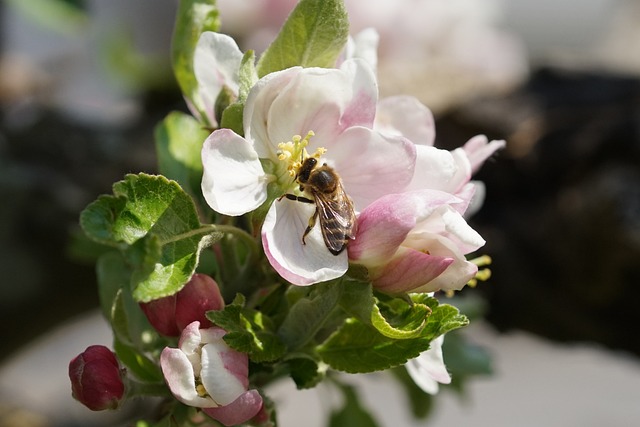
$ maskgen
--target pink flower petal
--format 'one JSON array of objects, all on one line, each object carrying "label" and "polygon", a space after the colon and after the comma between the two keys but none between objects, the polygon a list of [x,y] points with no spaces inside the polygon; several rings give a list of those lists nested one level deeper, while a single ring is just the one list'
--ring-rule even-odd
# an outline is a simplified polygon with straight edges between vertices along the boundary
[{"label": "pink flower petal", "polygon": [[257,390],[249,390],[240,395],[237,399],[227,405],[215,408],[204,408],[203,411],[210,416],[226,426],[232,426],[241,424],[249,420],[258,414],[263,405],[263,400]]},{"label": "pink flower petal", "polygon": [[377,199],[385,195],[402,191],[410,181],[414,173],[415,159],[416,153],[414,144],[402,137],[387,137],[380,133],[364,127],[352,127],[345,131],[334,143],[327,146],[326,160],[340,175],[346,192],[353,200],[356,210],[360,211]]},{"label": "pink flower petal", "polygon": [[323,240],[319,222],[315,225],[305,239],[306,244],[302,244],[302,236],[315,209],[314,204],[308,204],[283,198],[279,201],[275,201],[268,212],[262,228],[262,240],[266,256],[273,267],[282,277],[294,284],[304,286],[340,277],[345,273],[348,267],[348,260],[346,251],[336,256],[329,252]]},{"label": "pink flower petal", "polygon": [[406,137],[415,144],[419,145],[432,146],[435,139],[435,124],[432,112],[416,98],[411,96],[394,96],[385,98],[379,101],[374,124],[374,129],[388,135],[397,135]]},{"label": "pink flower petal", "polygon": [[473,173],[475,173],[482,165],[486,159],[493,155],[496,151],[505,147],[507,143],[503,140],[492,140],[490,143],[485,135],[477,135],[469,140],[463,147],[463,148],[469,159]]},{"label": "pink flower petal", "polygon": [[452,258],[436,256],[428,254],[408,248],[400,248],[392,260],[386,264],[381,272],[372,272],[373,284],[375,288],[383,292],[393,294],[403,293],[411,291],[420,286],[430,282],[444,272],[454,261]]},{"label": "pink flower petal", "polygon": [[212,209],[222,214],[236,216],[257,209],[266,199],[267,179],[257,155],[252,146],[243,138],[228,129],[215,130],[205,141],[202,150],[202,156],[204,171],[202,182],[203,196]]}]

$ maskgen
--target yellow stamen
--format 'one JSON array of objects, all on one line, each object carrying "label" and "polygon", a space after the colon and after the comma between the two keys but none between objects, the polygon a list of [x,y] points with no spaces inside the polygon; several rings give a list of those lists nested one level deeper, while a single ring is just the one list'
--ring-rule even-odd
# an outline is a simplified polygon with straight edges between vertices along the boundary
[{"label": "yellow stamen", "polygon": [[313,155],[310,156],[306,149],[309,143],[311,137],[315,135],[313,131],[309,131],[303,139],[300,135],[294,135],[290,141],[278,143],[278,149],[276,153],[279,160],[285,162],[287,173],[292,178],[296,176],[305,159],[312,157],[319,159],[326,151],[326,149],[321,147],[316,150]]},{"label": "yellow stamen", "polygon": [[202,384],[198,384],[197,386],[196,384],[196,389],[197,393],[200,397],[204,397],[208,396],[208,394],[205,388]]}]

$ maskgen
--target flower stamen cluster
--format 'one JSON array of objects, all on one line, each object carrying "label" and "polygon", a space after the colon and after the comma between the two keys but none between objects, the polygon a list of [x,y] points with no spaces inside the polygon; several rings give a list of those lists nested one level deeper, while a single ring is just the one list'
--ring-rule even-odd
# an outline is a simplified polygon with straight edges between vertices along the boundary
[{"label": "flower stamen cluster", "polygon": [[277,152],[276,152],[278,160],[286,163],[287,172],[289,176],[293,178],[297,176],[305,160],[310,157],[318,159],[328,151],[323,147],[318,147],[314,153],[310,156],[306,148],[309,144],[310,140],[315,134],[311,129],[303,139],[300,135],[294,135],[290,141],[279,143]]}]

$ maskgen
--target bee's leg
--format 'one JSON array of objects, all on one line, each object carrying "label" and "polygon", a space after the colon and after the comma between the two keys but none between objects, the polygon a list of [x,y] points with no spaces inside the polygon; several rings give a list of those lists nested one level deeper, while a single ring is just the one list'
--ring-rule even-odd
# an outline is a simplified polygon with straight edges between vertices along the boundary
[{"label": "bee's leg", "polygon": [[[305,239],[306,235],[311,231],[315,224],[318,214],[318,210],[317,205],[315,211],[313,215],[310,219],[307,227],[302,237],[302,243],[306,245]],[[287,193],[281,196],[279,200],[283,197],[286,197],[288,199],[305,203],[315,204],[315,201],[308,198]]]},{"label": "bee's leg", "polygon": [[313,204],[316,202],[312,200],[305,197],[299,196],[297,196],[293,194],[289,194],[287,193],[282,196],[278,199],[279,201],[282,197],[286,197],[288,199],[305,203]]},{"label": "bee's leg", "polygon": [[316,220],[318,216],[318,210],[317,205],[314,214],[310,217],[308,225],[303,235],[302,240],[303,245],[306,245],[305,238],[308,233],[312,230],[316,222]]}]

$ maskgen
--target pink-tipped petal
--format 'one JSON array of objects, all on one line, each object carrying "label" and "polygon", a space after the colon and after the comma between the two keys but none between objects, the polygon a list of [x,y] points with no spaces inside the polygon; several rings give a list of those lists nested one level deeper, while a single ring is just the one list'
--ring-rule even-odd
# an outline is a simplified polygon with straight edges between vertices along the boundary
[{"label": "pink-tipped petal", "polygon": [[204,172],[202,182],[203,196],[212,209],[226,215],[237,216],[256,209],[266,200],[267,179],[263,170],[257,154],[249,142],[228,129],[215,130],[205,141],[202,150],[202,156]]},{"label": "pink-tipped petal", "polygon": [[258,414],[263,405],[263,399],[257,390],[248,390],[242,394],[234,401],[227,405],[215,408],[204,408],[203,411],[210,416],[226,426],[233,426],[241,424],[251,419]]},{"label": "pink-tipped petal", "polygon": [[403,95],[383,98],[378,104],[374,126],[375,129],[389,135],[399,135],[407,138],[417,145],[432,146],[435,139],[435,124],[433,115],[429,109],[416,98],[411,96],[404,96]]},{"label": "pink-tipped petal", "polygon": [[266,256],[273,267],[283,278],[296,285],[304,286],[340,277],[345,273],[348,267],[347,250],[336,256],[329,251],[322,237],[319,222],[305,238],[305,244],[302,243],[302,236],[315,209],[314,205],[291,200],[284,198],[272,205],[265,219],[262,229],[262,240]]},{"label": "pink-tipped petal", "polygon": [[[217,340],[219,341],[206,344],[201,348],[201,362],[202,366],[201,375],[201,380],[203,385],[211,397],[218,405],[223,406],[232,402],[238,398],[246,389],[247,383],[248,363],[248,359],[246,354],[238,352],[229,348],[222,340]],[[244,372],[244,378],[241,377]]]}]

